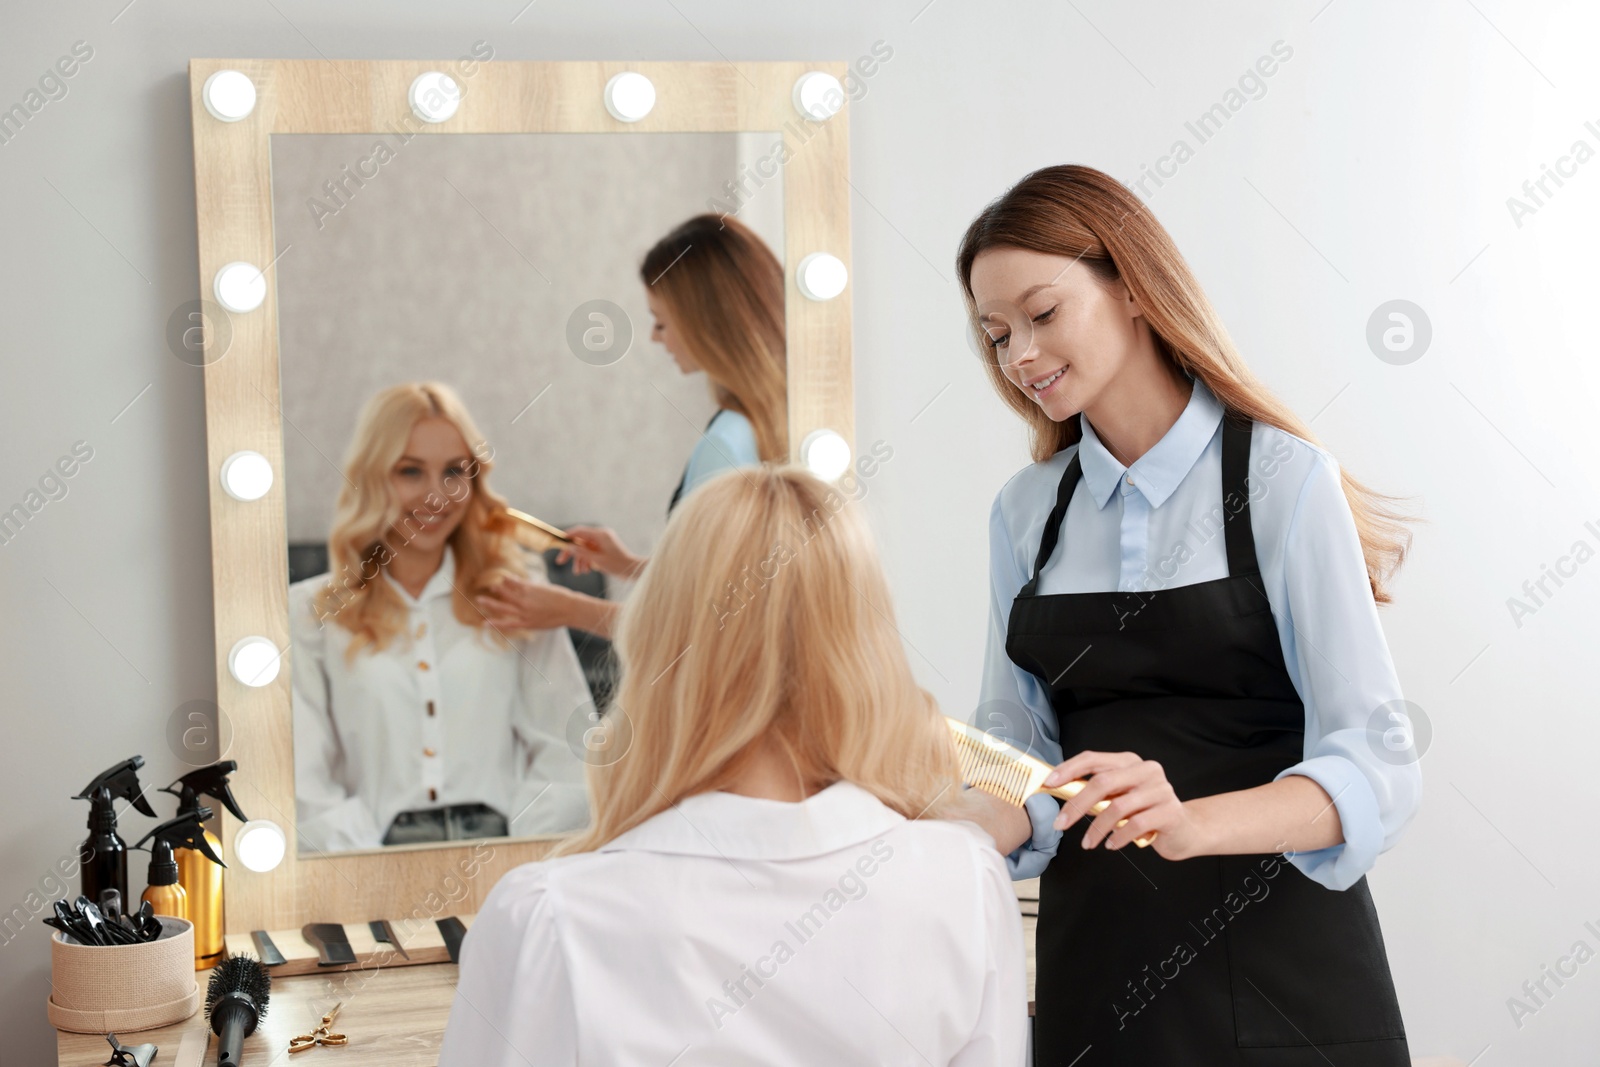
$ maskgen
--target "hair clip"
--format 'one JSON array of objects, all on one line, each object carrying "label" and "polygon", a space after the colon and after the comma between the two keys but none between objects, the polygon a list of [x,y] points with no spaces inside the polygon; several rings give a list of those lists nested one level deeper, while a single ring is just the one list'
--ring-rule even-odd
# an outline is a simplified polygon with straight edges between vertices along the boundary
[{"label": "hair clip", "polygon": [[114,1033],[107,1033],[106,1038],[112,1049],[112,1058],[106,1062],[106,1067],[149,1067],[159,1048],[150,1042],[134,1046],[123,1046]]}]

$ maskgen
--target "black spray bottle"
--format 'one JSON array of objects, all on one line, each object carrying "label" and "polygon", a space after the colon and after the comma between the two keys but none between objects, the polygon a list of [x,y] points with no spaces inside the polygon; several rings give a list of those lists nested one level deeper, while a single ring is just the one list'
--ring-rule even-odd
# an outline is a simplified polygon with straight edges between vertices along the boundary
[{"label": "black spray bottle", "polygon": [[98,774],[74,799],[89,799],[91,806],[87,824],[91,835],[80,845],[81,890],[91,901],[99,901],[102,889],[116,888],[124,901],[129,901],[126,844],[116,832],[117,820],[115,800],[128,800],[142,813],[152,817],[156,814],[144,797],[136,773],[143,764],[143,756],[136,755]]}]

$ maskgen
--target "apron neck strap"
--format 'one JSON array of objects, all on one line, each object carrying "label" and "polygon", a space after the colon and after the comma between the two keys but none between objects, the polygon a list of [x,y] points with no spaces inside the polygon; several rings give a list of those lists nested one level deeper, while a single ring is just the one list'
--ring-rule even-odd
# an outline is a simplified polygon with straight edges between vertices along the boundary
[{"label": "apron neck strap", "polygon": [[1228,412],[1223,419],[1222,462],[1221,466],[1226,552],[1230,576],[1256,576],[1260,574],[1253,536],[1249,502],[1248,473],[1253,420],[1246,416]]},{"label": "apron neck strap", "polygon": [[1065,513],[1081,475],[1081,443],[1079,451],[1075,453],[1059,483],[1056,504],[1047,518],[1034,564],[1032,576],[1019,592],[1019,596],[1035,596],[1040,571],[1050,557],[1057,544]]}]

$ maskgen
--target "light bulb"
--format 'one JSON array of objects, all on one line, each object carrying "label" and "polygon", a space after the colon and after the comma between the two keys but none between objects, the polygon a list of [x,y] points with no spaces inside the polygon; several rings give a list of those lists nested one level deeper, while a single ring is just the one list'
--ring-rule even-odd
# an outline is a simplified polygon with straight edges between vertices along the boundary
[{"label": "light bulb", "polygon": [[793,105],[802,115],[816,121],[825,121],[842,109],[846,98],[841,82],[832,75],[821,71],[813,71],[805,73],[795,82],[792,93]]},{"label": "light bulb", "polygon": [[259,307],[265,300],[267,286],[263,272],[251,263],[236,260],[219,269],[214,279],[213,290],[217,302],[228,311],[238,313],[247,313]]},{"label": "light bulb", "polygon": [[228,659],[229,670],[233,677],[242,684],[255,688],[263,687],[273,682],[278,675],[281,664],[281,652],[273,641],[263,636],[254,635],[241,638],[231,649]]},{"label": "light bulb", "polygon": [[408,100],[411,108],[418,118],[428,123],[442,123],[454,116],[459,108],[461,94],[459,86],[453,78],[441,71],[429,71],[415,77],[409,89]]},{"label": "light bulb", "polygon": [[604,92],[604,103],[609,113],[621,122],[636,122],[648,115],[655,103],[656,91],[649,78],[636,72],[623,72],[614,76],[607,82]]},{"label": "light bulb", "polygon": [[203,86],[202,100],[208,112],[222,122],[236,122],[248,116],[254,108],[257,97],[255,86],[248,76],[237,70],[219,70],[209,76]]},{"label": "light bulb", "polygon": [[222,484],[226,492],[236,500],[247,502],[258,500],[267,494],[273,483],[273,469],[266,457],[258,452],[245,450],[233,453],[222,464],[220,474]]},{"label": "light bulb", "polygon": [[848,270],[839,258],[824,252],[815,252],[804,257],[799,264],[796,274],[797,285],[803,295],[814,301],[827,301],[837,296],[845,289],[848,279]]},{"label": "light bulb", "polygon": [[830,429],[817,429],[808,434],[801,444],[801,460],[814,475],[826,481],[834,481],[849,468],[851,457],[850,446],[840,434]]},{"label": "light bulb", "polygon": [[250,820],[239,827],[234,838],[234,854],[243,866],[254,872],[265,872],[273,870],[281,863],[286,853],[286,835],[276,823],[269,820]]}]

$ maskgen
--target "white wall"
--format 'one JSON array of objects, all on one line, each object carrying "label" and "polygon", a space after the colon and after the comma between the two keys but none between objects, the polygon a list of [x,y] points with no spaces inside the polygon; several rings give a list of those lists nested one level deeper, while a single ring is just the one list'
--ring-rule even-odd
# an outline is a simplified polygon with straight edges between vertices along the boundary
[{"label": "white wall", "polygon": [[[1590,695],[1600,563],[1586,563],[1518,626],[1506,603],[1581,540],[1600,546],[1593,412],[1600,378],[1585,320],[1599,276],[1591,249],[1600,197],[1600,160],[1588,162],[1518,227],[1505,201],[1580,138],[1600,148],[1594,15],[1579,3],[1300,1],[1030,4],[955,0],[759,5],[699,0],[590,5],[476,1],[450,5],[292,0],[200,10],[176,0],[7,7],[0,16],[0,106],[8,106],[80,38],[95,55],[0,153],[5,239],[0,248],[0,506],[8,506],[80,438],[95,456],[0,554],[7,731],[0,755],[5,828],[0,907],[18,905],[84,833],[82,803],[67,800],[93,771],[137,749],[162,783],[180,770],[164,736],[176,708],[214,695],[202,391],[198,373],[172,357],[163,338],[168,314],[198,293],[185,61],[192,56],[450,57],[487,38],[500,58],[857,58],[881,39],[894,48],[851,113],[859,441],[895,447],[867,496],[896,588],[901,625],[921,679],[953,710],[974,701],[985,617],[985,519],[994,491],[1026,458],[1020,429],[989,391],[964,343],[951,259],[962,228],[983,203],[1033,166],[1079,160],[1131,179],[1279,39],[1294,55],[1149,202],[1189,258],[1255,370],[1305,416],[1345,465],[1379,489],[1410,496],[1426,521],[1384,620],[1407,693],[1433,720],[1424,811],[1371,877],[1414,1051],[1488,1064],[1587,1064],[1600,1034],[1600,962],[1585,965],[1518,1027],[1506,1001],[1581,940],[1600,950],[1600,862],[1592,848],[1599,721]],[[0,948],[1,1063],[48,1062],[46,929],[35,923]],[[1406,367],[1380,362],[1364,341],[1368,315],[1395,297],[1422,305],[1434,327],[1431,349]]]}]

